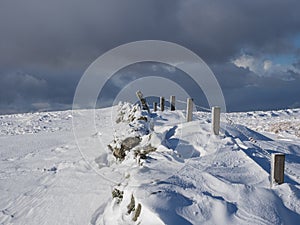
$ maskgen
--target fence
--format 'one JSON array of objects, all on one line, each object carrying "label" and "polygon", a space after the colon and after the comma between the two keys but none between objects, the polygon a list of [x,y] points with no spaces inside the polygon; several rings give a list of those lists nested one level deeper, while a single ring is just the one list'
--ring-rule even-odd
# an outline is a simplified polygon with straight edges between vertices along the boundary
[{"label": "fence", "polygon": [[[271,175],[270,179],[270,183],[271,187],[275,184],[280,184],[284,183],[285,155],[281,153],[275,153],[271,154],[267,151],[256,141],[254,137],[249,136],[247,133],[240,129],[240,128],[233,120],[229,118],[225,112],[225,117],[227,122],[247,138],[255,146],[260,149],[270,158],[271,168],[270,175]],[[201,106],[195,104],[191,98],[188,98],[186,102],[181,100],[176,100],[174,96],[170,96],[170,110],[174,112],[176,108],[175,103],[177,102],[182,104],[186,104],[186,121],[189,122],[193,120],[193,109],[195,105],[197,108],[211,113],[212,117],[212,122],[211,120],[212,128],[212,133],[215,135],[219,135],[220,131],[220,122],[221,108],[217,106],[210,108],[212,109]],[[165,110],[165,98],[160,96],[160,110],[163,111]],[[153,109],[155,113],[157,110],[157,102],[153,102]]]}]

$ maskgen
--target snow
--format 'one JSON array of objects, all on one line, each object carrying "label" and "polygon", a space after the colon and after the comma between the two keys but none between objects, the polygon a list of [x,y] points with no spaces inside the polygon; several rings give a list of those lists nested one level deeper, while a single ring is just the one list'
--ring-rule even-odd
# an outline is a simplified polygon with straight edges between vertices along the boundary
[{"label": "snow", "polygon": [[[220,136],[211,135],[211,114],[206,112],[194,112],[192,122],[185,122],[185,110],[157,112],[150,115],[127,103],[110,108],[91,110],[31,113],[0,116],[0,224],[144,224],[262,224],[299,224],[300,218],[300,134],[300,109],[291,109],[262,112],[229,113],[222,115]],[[285,184],[270,186],[270,153],[280,152],[286,154],[285,177]],[[120,149],[128,137],[137,137],[141,140],[131,150],[127,150],[124,159],[116,160],[108,146]],[[95,114],[95,125],[92,130],[86,119]],[[128,214],[128,206],[134,197],[134,210]],[[123,196],[113,198],[112,193],[116,188]],[[145,153],[149,146],[156,150]],[[141,204],[141,212],[137,213],[138,204]]]}]

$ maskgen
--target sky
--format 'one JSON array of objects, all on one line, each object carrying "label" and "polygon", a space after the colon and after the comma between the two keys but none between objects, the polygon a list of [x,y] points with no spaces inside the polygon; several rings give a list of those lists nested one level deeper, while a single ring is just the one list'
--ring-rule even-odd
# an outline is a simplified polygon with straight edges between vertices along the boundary
[{"label": "sky", "polygon": [[[111,49],[126,43],[141,40],[162,40],[176,43],[193,51],[207,63],[214,73],[223,91],[228,111],[265,110],[300,107],[300,0],[262,0],[244,1],[230,0],[226,1],[198,0],[96,0],[50,0],[0,0],[0,114],[69,109],[71,108],[76,87],[85,70],[98,57]],[[104,106],[109,105],[118,92],[136,77],[127,75],[139,72],[147,71],[154,66],[147,64],[124,68],[110,81]],[[185,86],[189,86],[185,77],[181,75],[180,82]],[[154,76],[163,69],[165,65],[156,65],[162,69],[151,71]],[[119,79],[123,73],[125,78]]]}]

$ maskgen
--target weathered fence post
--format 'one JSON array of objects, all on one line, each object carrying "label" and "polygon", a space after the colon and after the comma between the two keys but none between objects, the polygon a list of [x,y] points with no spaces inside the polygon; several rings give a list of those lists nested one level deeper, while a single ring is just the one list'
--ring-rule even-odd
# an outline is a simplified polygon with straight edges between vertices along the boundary
[{"label": "weathered fence post", "polygon": [[150,112],[150,110],[146,100],[143,96],[142,92],[139,90],[136,92],[136,96],[139,98],[141,105],[141,106],[143,110],[147,110],[149,114]]},{"label": "weathered fence post", "polygon": [[187,101],[187,107],[186,116],[187,122],[193,121],[192,120],[193,104],[193,100],[192,98],[188,98]]},{"label": "weathered fence post", "polygon": [[160,97],[160,107],[161,111],[164,111],[164,107],[165,101],[164,97]]},{"label": "weathered fence post", "polygon": [[215,135],[219,135],[220,125],[220,118],[221,108],[219,107],[212,107],[212,128],[213,132]]},{"label": "weathered fence post", "polygon": [[285,154],[279,153],[275,153],[271,155],[271,187],[272,187],[274,183],[280,184],[284,183],[284,174],[285,158]]},{"label": "weathered fence post", "polygon": [[175,96],[170,96],[170,109],[171,111],[175,111]]},{"label": "weathered fence post", "polygon": [[153,109],[155,113],[157,110],[157,102],[153,102]]}]

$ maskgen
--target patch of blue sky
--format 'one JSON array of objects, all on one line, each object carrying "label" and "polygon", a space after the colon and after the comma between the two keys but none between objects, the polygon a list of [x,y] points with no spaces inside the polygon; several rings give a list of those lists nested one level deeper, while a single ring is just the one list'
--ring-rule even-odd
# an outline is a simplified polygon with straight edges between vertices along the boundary
[{"label": "patch of blue sky", "polygon": [[[290,64],[289,65],[299,61],[299,55],[296,54],[291,52],[292,53],[287,54],[273,55],[267,55],[268,59],[272,61],[272,62],[276,64],[286,65]],[[292,38],[291,37],[291,42],[295,49],[295,50],[300,49],[300,33],[299,33]]]},{"label": "patch of blue sky", "polygon": [[295,63],[297,60],[297,58],[295,54],[281,54],[279,55],[270,55],[266,56],[267,59],[272,61],[272,63],[277,64],[285,65],[289,65]]},{"label": "patch of blue sky", "polygon": [[300,33],[298,35],[297,34],[293,40],[293,43],[296,48],[300,48]]}]

